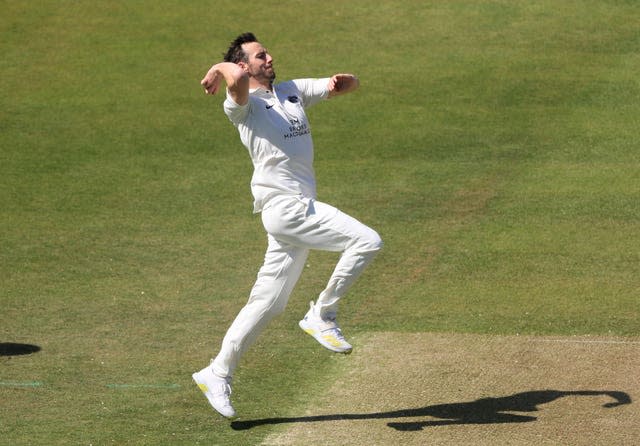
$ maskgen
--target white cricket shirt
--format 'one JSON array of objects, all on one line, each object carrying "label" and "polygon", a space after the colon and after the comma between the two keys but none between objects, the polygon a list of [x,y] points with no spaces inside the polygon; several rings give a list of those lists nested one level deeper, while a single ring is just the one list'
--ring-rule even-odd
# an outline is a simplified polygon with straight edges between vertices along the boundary
[{"label": "white cricket shirt", "polygon": [[228,94],[224,103],[224,112],[239,131],[241,141],[248,150],[254,166],[254,171],[251,182],[251,189],[254,199],[254,212],[260,212],[268,200],[276,195],[287,194],[300,195],[310,198],[316,198],[316,185],[313,167],[313,145],[310,128],[305,109],[328,97],[328,78],[322,79],[299,79],[280,83],[274,86],[274,91],[259,89],[250,89],[249,102],[243,106],[238,105]]}]

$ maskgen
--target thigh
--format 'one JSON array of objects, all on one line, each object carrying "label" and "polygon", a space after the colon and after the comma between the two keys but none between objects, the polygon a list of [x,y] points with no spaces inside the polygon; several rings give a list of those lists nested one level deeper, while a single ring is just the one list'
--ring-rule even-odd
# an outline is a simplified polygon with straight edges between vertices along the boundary
[{"label": "thigh", "polygon": [[308,249],[300,246],[293,245],[277,239],[269,234],[268,237],[268,245],[266,250],[263,264],[258,274],[258,283],[263,279],[268,279],[277,281],[284,280],[289,280],[296,281],[302,271],[308,255]]},{"label": "thigh", "polygon": [[342,251],[354,244],[362,240],[376,239],[378,236],[376,232],[355,218],[328,204],[322,202],[314,201],[311,204],[308,220],[308,229],[305,233],[306,246],[313,249],[320,249],[334,251]]},{"label": "thigh", "polygon": [[265,228],[270,235],[284,244],[305,248],[340,252],[344,250],[351,244],[361,239],[374,238],[378,235],[371,229],[354,218],[326,203],[297,197],[289,197],[277,201],[271,206],[263,211],[262,217]]}]

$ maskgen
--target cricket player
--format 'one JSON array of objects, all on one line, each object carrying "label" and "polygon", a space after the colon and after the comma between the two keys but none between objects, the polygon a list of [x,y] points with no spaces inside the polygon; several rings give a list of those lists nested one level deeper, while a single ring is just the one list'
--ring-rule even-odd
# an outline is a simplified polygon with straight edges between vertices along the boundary
[{"label": "cricket player", "polygon": [[316,199],[316,182],[313,167],[314,151],[310,128],[305,109],[329,98],[352,92],[360,86],[357,77],[351,74],[337,74],[323,79],[300,79],[273,84],[276,77],[273,58],[252,33],[243,33],[232,42],[222,62],[212,66],[200,82],[207,94],[217,94],[223,82],[227,85],[224,112],[239,132],[241,141],[248,151],[254,166],[251,188],[254,199],[254,212],[260,213],[268,241],[265,257],[247,301],[227,331],[218,354],[209,366],[193,374],[193,378],[215,410],[225,417],[235,417],[235,412],[230,401],[232,377],[242,355],[253,342],[271,319],[283,312],[311,249],[340,252],[341,256],[326,286],[298,325],[330,351],[349,354],[353,347],[346,341],[336,320],[339,301],[381,248],[383,242],[375,231],[334,207]]}]

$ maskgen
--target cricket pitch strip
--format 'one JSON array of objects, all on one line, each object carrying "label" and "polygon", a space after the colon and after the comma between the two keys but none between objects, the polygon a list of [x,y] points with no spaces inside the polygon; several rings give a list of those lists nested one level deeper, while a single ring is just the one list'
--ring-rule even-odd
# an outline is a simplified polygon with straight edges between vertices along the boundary
[{"label": "cricket pitch strip", "polygon": [[278,430],[263,442],[264,446],[307,445],[456,445],[631,445],[640,442],[640,368],[640,338],[503,336],[417,333],[374,333],[354,338],[354,353],[320,399],[304,412],[287,418],[240,421],[235,428],[246,429],[268,424],[279,424]]}]

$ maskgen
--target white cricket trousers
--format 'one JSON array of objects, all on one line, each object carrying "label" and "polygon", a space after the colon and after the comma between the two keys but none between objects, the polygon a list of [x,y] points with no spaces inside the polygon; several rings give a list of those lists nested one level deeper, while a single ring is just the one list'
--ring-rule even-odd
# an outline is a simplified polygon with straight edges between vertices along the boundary
[{"label": "white cricket trousers", "polygon": [[248,301],[236,317],[223,339],[221,350],[212,363],[213,372],[219,377],[231,377],[242,355],[255,340],[270,320],[284,311],[290,295],[302,272],[310,249],[338,252],[342,254],[326,286],[317,299],[314,311],[325,317],[335,316],[339,300],[348,290],[382,246],[382,241],[377,232],[330,205],[300,196],[282,195],[269,200],[262,212],[262,222],[268,234],[268,244],[263,265],[259,271]]}]

